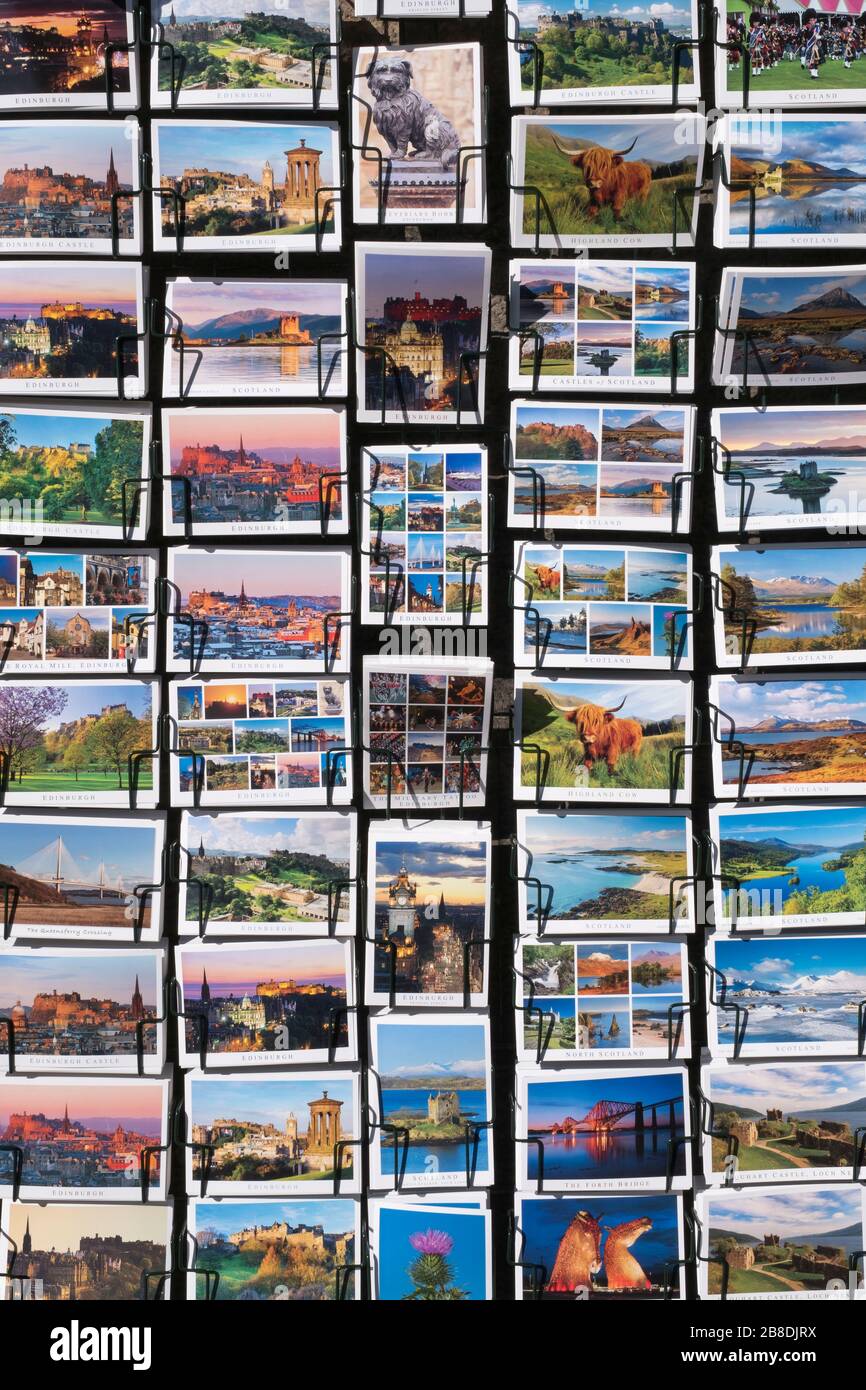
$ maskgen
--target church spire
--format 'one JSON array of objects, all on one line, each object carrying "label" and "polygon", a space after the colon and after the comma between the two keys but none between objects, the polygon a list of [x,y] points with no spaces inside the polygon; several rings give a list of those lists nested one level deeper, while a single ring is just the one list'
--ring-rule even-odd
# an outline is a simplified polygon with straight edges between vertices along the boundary
[{"label": "church spire", "polygon": [[25,1232],[22,1239],[22,1254],[29,1255],[32,1251],[32,1238],[30,1232],[29,1221],[29,1217],[27,1217]]},{"label": "church spire", "polygon": [[242,432],[239,439],[238,462],[239,467],[241,468],[245,467],[245,453]]},{"label": "church spire", "polygon": [[116,168],[113,149],[112,147],[110,153],[110,160],[105,182],[106,192],[109,197],[119,191],[119,181]]},{"label": "church spire", "polygon": [[203,969],[202,976],[202,982],[200,994],[201,1003],[210,1003],[210,989],[207,981],[206,970]]},{"label": "church spire", "polygon": [[136,974],[134,988],[131,1005],[131,1012],[133,1020],[138,1021],[144,1019],[144,1011],[143,998],[141,993],[138,974]]}]

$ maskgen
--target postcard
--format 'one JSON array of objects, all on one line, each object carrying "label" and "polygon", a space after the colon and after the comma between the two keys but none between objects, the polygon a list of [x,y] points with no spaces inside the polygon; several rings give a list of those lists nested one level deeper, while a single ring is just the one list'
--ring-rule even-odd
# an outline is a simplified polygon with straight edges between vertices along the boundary
[{"label": "postcard", "polygon": [[181,882],[177,929],[182,936],[198,933],[200,913],[210,936],[314,936],[354,934],[356,924],[357,828],[354,812],[320,811],[289,814],[250,812],[202,815],[185,812],[181,815],[180,842],[186,882]]},{"label": "postcard", "polygon": [[484,1007],[487,1003],[489,979],[489,906],[491,891],[491,832],[489,824],[464,821],[413,821],[370,823],[367,852],[367,899],[366,1004],[415,1007]]},{"label": "postcard", "polygon": [[695,1198],[704,1248],[697,1263],[700,1298],[713,1300],[722,1298],[755,1301],[823,1301],[865,1299],[861,1259],[851,1265],[852,1256],[864,1249],[864,1196],[862,1187],[849,1183],[848,1188],[838,1185],[793,1191],[778,1187],[733,1192],[705,1191]]},{"label": "postcard", "polygon": [[[694,352],[692,339],[672,336],[695,329],[695,298],[693,268],[690,264],[616,261],[547,260],[510,263],[511,301],[509,355],[509,383],[512,388],[537,391],[588,390],[671,392],[673,379],[678,391],[694,390]],[[645,434],[644,442],[652,442],[652,434]]]},{"label": "postcard", "polygon": [[707,942],[707,961],[715,972],[712,996],[708,1001],[708,1043],[712,1055],[720,1057],[857,1057],[859,1014],[866,991],[866,939],[863,935],[829,936],[803,936],[786,933],[782,944],[737,935],[710,937]]},{"label": "postcard", "polygon": [[517,116],[512,120],[511,232],[512,246],[551,249],[588,248],[673,247],[676,228],[676,246],[681,250],[694,246],[704,154],[704,119],[694,113],[661,116]]},{"label": "postcard", "polygon": [[173,120],[152,121],[154,195],[153,200],[154,250],[177,252],[179,245],[191,252],[217,251],[282,253],[338,250],[341,244],[340,169],[339,130],[337,124],[324,122],[283,122],[270,124],[225,120]]},{"label": "postcard", "polygon": [[[602,1193],[624,1189],[673,1191],[690,1188],[692,1171],[688,1079],[685,1068],[660,1069],[519,1070],[517,1074],[517,1187]],[[543,1151],[543,1173],[539,1173],[540,1155]]]},{"label": "postcard", "polygon": [[361,1181],[361,1123],[359,1077],[351,1072],[331,1069],[294,1076],[240,1075],[211,1076],[198,1072],[187,1074],[185,1107],[192,1146],[186,1149],[186,1183],[188,1192],[215,1197],[279,1196],[293,1193],[314,1195],[333,1194],[338,1171],[340,1193],[359,1192]]},{"label": "postcard", "polygon": [[163,900],[161,889],[165,823],[162,817],[127,816],[114,818],[79,815],[28,814],[0,809],[0,888],[9,883],[19,890],[9,933],[12,940],[37,939],[60,941],[158,941],[161,935]]},{"label": "postcard", "polygon": [[672,1194],[617,1195],[606,1197],[597,1213],[587,1212],[583,1199],[559,1195],[517,1194],[515,1200],[516,1253],[515,1294],[516,1300],[569,1301],[581,1300],[614,1303],[686,1297],[679,1266],[684,1257],[682,1197]]},{"label": "postcard", "polygon": [[150,9],[155,32],[164,43],[153,51],[151,63],[151,104],[156,110],[172,105],[174,74],[180,65],[180,81],[176,96],[177,107],[309,107],[336,108],[338,100],[338,80],[331,52],[337,40],[336,0],[256,0],[253,7],[245,0],[222,0],[215,6],[202,5],[201,0],[156,0]]},{"label": "postcard", "polygon": [[3,1300],[52,1302],[135,1301],[160,1299],[168,1297],[167,1279],[172,1259],[172,1204],[101,1204],[18,1202],[4,1205],[4,1230],[0,1232],[0,1266],[11,1275],[23,1275],[23,1280],[14,1277],[3,1280]]},{"label": "postcard", "polygon": [[12,110],[79,109],[106,110],[109,90],[116,110],[134,110],[138,105],[138,78],[134,44],[135,30],[132,0],[90,0],[86,7],[72,5],[66,0],[5,0],[3,22],[4,40],[0,54],[0,109]]},{"label": "postcard", "polygon": [[653,670],[691,670],[693,662],[691,634],[693,607],[692,551],[663,547],[543,544],[514,542],[514,573],[521,582],[515,586],[514,661],[519,668],[637,668]]},{"label": "postcard", "polygon": [[861,525],[866,502],[866,409],[855,406],[822,407],[810,406],[770,407],[758,414],[752,409],[713,410],[711,428],[717,459],[714,475],[717,523],[720,532],[819,528],[842,535]]},{"label": "postcard", "polygon": [[382,1203],[400,1203],[417,1207],[430,1204],[451,1209],[471,1208],[477,1210],[489,1210],[489,1195],[486,1191],[478,1192],[468,1191],[449,1191],[445,1193],[436,1192],[398,1191],[385,1197],[369,1195],[368,1200],[368,1210],[373,1221],[377,1210]]},{"label": "postcard", "polygon": [[435,659],[363,657],[362,745],[364,752],[364,799],[368,809],[422,810],[444,806],[479,807],[485,804],[493,689],[493,663],[485,659],[439,657]]},{"label": "postcard", "polygon": [[164,955],[159,949],[104,950],[43,946],[34,949],[5,945],[0,946],[0,1018],[1,1022],[0,1074],[7,1075],[9,1054],[13,1051],[18,1072],[160,1074],[164,1060],[163,989]]},{"label": "postcard", "polygon": [[[19,1198],[41,1202],[72,1197],[97,1201],[141,1202],[144,1190],[149,1200],[164,1201],[167,1191],[167,1164],[158,1149],[168,1144],[169,1081],[157,1079],[131,1079],[119,1082],[106,1078],[64,1077],[62,1081],[46,1077],[5,1076],[0,1082],[0,1142],[20,1148],[22,1167]],[[13,1198],[11,1152],[0,1155],[0,1197]]]},{"label": "postcard", "polygon": [[517,809],[516,863],[520,928],[523,933],[551,932],[556,935],[664,934],[687,933],[694,930],[694,906],[689,886],[694,869],[691,816],[686,812],[651,809],[625,814],[615,809],[595,808],[589,813]]},{"label": "postcard", "polygon": [[774,794],[789,797],[829,797],[861,794],[866,775],[863,751],[866,746],[866,680],[851,677],[833,678],[806,673],[798,680],[770,677],[760,679],[725,675],[710,678],[710,701],[719,711],[713,730],[712,748],[715,794],[720,797],[755,798]]},{"label": "postcard", "polygon": [[0,550],[0,669],[9,674],[85,673],[110,674],[146,673],[154,671],[156,641],[155,586],[158,557],[156,552],[79,551],[49,552],[41,550]]},{"label": "postcard", "polygon": [[370,1108],[375,1124],[370,1152],[370,1185],[375,1188],[434,1189],[452,1187],[487,1187],[493,1182],[493,1152],[489,1125],[493,1117],[489,1022],[485,1015],[466,1012],[447,1014],[377,1014],[369,1019],[371,1056]]},{"label": "postcard", "polygon": [[866,866],[866,809],[855,804],[805,807],[761,804],[753,807],[718,805],[709,807],[713,868],[718,886],[713,888],[716,930],[768,931],[775,935],[790,928],[862,927],[866,902],[860,886],[860,873]]},{"label": "postcard", "polygon": [[[347,394],[347,282],[339,280],[237,279],[215,280],[180,278],[167,280],[165,300],[167,328],[173,335],[163,357],[163,387],[165,395],[187,400],[210,397],[268,398],[341,397]],[[249,413],[250,421],[263,418],[258,410]],[[301,435],[299,444],[308,443]]]},{"label": "postcard", "polygon": [[372,444],[362,451],[362,622],[403,626],[421,626],[456,623],[481,626],[487,623],[489,531],[487,447],[467,443],[417,447]]},{"label": "postcard", "polygon": [[802,387],[861,384],[866,381],[866,266],[827,266],[818,271],[808,268],[776,268],[759,271],[727,267],[723,272],[720,299],[721,308],[713,361],[713,384],[719,386]]},{"label": "postcard", "polygon": [[145,279],[141,264],[105,261],[78,264],[68,261],[8,261],[4,263],[4,285],[0,295],[0,395],[64,395],[141,397],[146,393],[147,353],[142,349],[146,328],[144,308]]},{"label": "postcard", "polygon": [[[542,939],[519,938],[514,951],[517,988],[516,1028],[518,1061],[556,1063],[596,1061],[666,1061],[690,1056],[689,986],[686,945],[672,942],[594,940],[587,944],[545,935]],[[539,1028],[543,1055],[539,1058]]]},{"label": "postcard", "polygon": [[703,1168],[705,1181],[713,1185],[745,1185],[759,1182],[850,1181],[857,1162],[857,1148],[866,1125],[866,1062],[804,1062],[785,1063],[715,1064],[702,1068],[701,1089],[710,1108],[703,1140]]},{"label": "postcard", "polygon": [[163,483],[163,529],[165,536],[194,535],[237,537],[347,534],[349,527],[350,500],[347,493],[346,422],[343,408],[289,407],[242,410],[226,407],[174,409],[162,411],[163,468],[170,478]]},{"label": "postcard", "polygon": [[0,750],[8,760],[8,784],[5,795],[6,806],[31,806],[154,807],[157,802],[156,768],[159,761],[155,755],[160,693],[158,681],[136,680],[4,680],[0,685]]},{"label": "postcard", "polygon": [[168,551],[168,580],[177,590],[177,605],[167,622],[167,671],[189,672],[191,662],[210,672],[275,672],[330,675],[350,669],[351,556],[348,549],[280,548],[254,550],[176,547]]},{"label": "postcard", "polygon": [[515,741],[521,756],[515,758],[513,790],[514,800],[687,803],[690,798],[691,770],[692,689],[688,677],[635,680],[572,680],[565,677],[537,677],[521,671],[515,672]]},{"label": "postcard", "polygon": [[425,244],[421,252],[408,245],[359,242],[355,247],[358,422],[377,424],[483,424],[488,334],[491,250],[476,243]]},{"label": "postcard", "polygon": [[355,222],[376,224],[475,223],[486,220],[486,134],[482,109],[482,57],[479,43],[450,43],[405,47],[363,47],[353,50],[352,137],[354,150],[353,205]]},{"label": "postcard", "polygon": [[862,68],[862,29],[853,6],[846,12],[832,13],[830,5],[791,11],[744,11],[737,0],[726,0],[724,11],[718,6],[719,20],[715,85],[716,99],[722,107],[744,107],[747,79],[749,107],[814,107],[818,101],[826,108],[862,105],[866,96],[866,80]]},{"label": "postcard", "polygon": [[570,530],[633,530],[670,535],[689,532],[692,504],[692,462],[694,447],[695,408],[675,406],[648,412],[645,406],[631,405],[612,407],[599,403],[575,405],[550,402],[541,405],[535,400],[514,400],[511,407],[508,526],[519,528]]},{"label": "postcard", "polygon": [[429,1205],[424,1208],[406,1202],[384,1201],[375,1204],[370,1223],[370,1242],[372,1261],[372,1297],[378,1301],[492,1301],[492,1240],[491,1215],[487,1210],[459,1209],[445,1205]]},{"label": "postcard", "polygon": [[178,948],[177,963],[185,1015],[178,1027],[181,1066],[199,1064],[204,1051],[208,1067],[251,1068],[354,1061],[357,1055],[354,998],[355,982],[352,942],[329,939],[282,942],[278,944],[246,943],[242,945],[189,942]]},{"label": "postcard", "polygon": [[146,534],[149,516],[148,478],[151,431],[150,408],[119,405],[110,410],[81,410],[47,406],[43,408],[16,405],[0,410],[0,487],[3,493],[2,530],[6,536],[23,539],[34,546],[46,539],[100,540],[141,542]]},{"label": "postcard", "polygon": [[296,679],[227,680],[180,680],[169,683],[170,712],[177,725],[177,755],[170,758],[171,804],[178,806],[299,805],[348,805],[353,797],[353,758],[347,755],[353,744],[349,677],[309,677]]},{"label": "postcard", "polygon": [[[187,1299],[225,1301],[329,1301],[360,1298],[358,1262],[363,1259],[360,1201],[351,1197],[282,1200],[236,1201],[190,1199],[187,1232],[195,1242],[195,1269],[187,1273]],[[219,1276],[216,1286],[205,1272]]]}]

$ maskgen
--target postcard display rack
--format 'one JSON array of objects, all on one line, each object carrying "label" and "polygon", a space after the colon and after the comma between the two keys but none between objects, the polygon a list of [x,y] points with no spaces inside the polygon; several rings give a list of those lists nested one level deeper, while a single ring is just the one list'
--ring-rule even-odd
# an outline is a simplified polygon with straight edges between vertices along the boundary
[{"label": "postcard display rack", "polygon": [[[220,7],[106,0],[49,44],[31,23],[0,42],[0,478],[0,1281],[5,1299],[74,1299],[83,1280],[112,1299],[644,1300],[863,1297],[866,1015],[862,662],[856,486],[866,447],[856,362],[866,323],[810,327],[766,328],[772,274],[814,281],[823,310],[851,312],[858,236],[835,241],[820,213],[784,247],[762,241],[784,171],[776,145],[756,174],[699,112],[723,105],[738,119],[765,106],[768,75],[780,66],[815,115],[823,71],[866,67],[861,30],[841,15],[806,31],[756,10],[751,25],[700,2],[684,29],[615,20],[609,8],[446,0]],[[602,37],[598,67],[571,86],[561,54],[583,24]]]}]

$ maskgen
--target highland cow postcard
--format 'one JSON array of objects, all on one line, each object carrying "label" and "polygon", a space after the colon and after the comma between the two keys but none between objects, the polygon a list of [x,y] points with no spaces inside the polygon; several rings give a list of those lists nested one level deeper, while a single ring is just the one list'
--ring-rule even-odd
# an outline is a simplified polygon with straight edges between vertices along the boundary
[{"label": "highland cow postcard", "polygon": [[355,981],[352,943],[338,939],[289,941],[279,944],[213,945],[199,940],[182,945],[176,953],[185,1017],[178,1022],[181,1065],[219,1067],[268,1067],[353,1061],[357,1055],[354,1003]]},{"label": "highland cow postcard", "polygon": [[802,936],[786,933],[782,942],[736,935],[707,938],[707,961],[715,973],[713,998],[708,1000],[708,1045],[713,1056],[738,1058],[807,1056],[820,1057],[855,1057],[862,1053],[859,1022],[866,993],[866,939],[863,935],[829,936]]},{"label": "highland cow postcard", "polygon": [[161,934],[163,899],[160,887],[165,827],[163,818],[138,815],[114,818],[67,814],[56,816],[2,810],[0,814],[0,853],[2,881],[16,889],[17,897],[7,916],[10,940],[91,941],[157,942]]},{"label": "highland cow postcard", "polygon": [[482,57],[479,43],[451,43],[414,47],[364,47],[353,50],[352,123],[354,154],[354,219],[358,224],[443,223],[447,225],[483,222],[486,217],[485,125],[482,110]]},{"label": "highland cow postcard", "polygon": [[263,411],[205,407],[162,411],[162,444],[164,467],[170,476],[163,485],[163,530],[166,537],[183,535],[229,537],[347,534],[350,508],[347,492],[345,411],[341,408],[309,407],[277,407]]},{"label": "highland cow postcard", "polygon": [[278,672],[328,675],[349,670],[351,574],[350,553],[345,549],[200,549],[176,546],[168,552],[168,578],[178,591],[177,606],[168,619],[168,672],[189,672],[191,663],[209,672]]},{"label": "highland cow postcard", "polygon": [[582,935],[644,933],[669,935],[694,931],[694,906],[689,885],[694,870],[691,818],[688,812],[648,809],[626,815],[615,809],[594,808],[591,813],[518,809],[515,854],[521,932],[533,934]]},{"label": "highland cow postcard", "polygon": [[493,663],[485,659],[378,657],[364,656],[362,727],[364,798],[369,809],[424,810],[439,807],[479,807],[485,804],[493,686]]},{"label": "highland cow postcard", "polygon": [[53,680],[0,681],[0,749],[8,765],[7,806],[152,808],[156,805],[155,754],[160,692],[158,680]]},{"label": "highland cow postcard", "polygon": [[830,3],[799,7],[755,10],[737,0],[727,0],[724,9],[717,5],[718,21],[715,84],[716,101],[723,107],[814,107],[820,102],[825,109],[862,105],[866,97],[864,26],[854,3],[841,8]]},{"label": "highland cow postcard", "polygon": [[477,243],[426,244],[422,251],[391,242],[355,244],[357,349],[356,356],[358,421],[370,424],[483,424],[491,262],[491,249]]},{"label": "highland cow postcard", "polygon": [[[300,1197],[287,1200],[213,1201],[191,1198],[188,1222],[188,1237],[196,1243],[195,1271],[187,1273],[187,1299],[225,1301],[320,1301],[353,1300],[360,1296],[359,1267],[362,1246],[360,1201],[349,1197],[307,1199]],[[204,1271],[219,1278],[211,1282]]]},{"label": "highland cow postcard", "polygon": [[697,101],[701,90],[693,56],[698,50],[687,45],[698,36],[697,0],[682,0],[676,5],[640,4],[626,8],[612,0],[545,0],[541,5],[530,0],[512,0],[507,8],[510,97],[513,106],[621,103],[630,108],[658,103],[684,104]]},{"label": "highland cow postcard", "polygon": [[691,635],[693,607],[692,551],[661,547],[654,549],[626,546],[539,544],[516,540],[514,548],[514,573],[519,582],[515,587],[514,660],[517,667],[548,668],[639,668],[651,670],[691,670],[693,662]]},{"label": "highland cow postcard", "polygon": [[601,940],[575,944],[572,939],[560,940],[546,934],[541,939],[518,939],[515,949],[515,971],[520,992],[516,1001],[517,1060],[538,1064],[594,1061],[669,1060],[690,1057],[689,996],[686,949],[683,944],[668,942],[627,942]]},{"label": "highland cow postcard", "polygon": [[206,5],[200,0],[155,0],[151,8],[155,34],[160,40],[151,60],[151,105],[156,109],[170,107],[175,96],[177,107],[290,107],[331,109],[337,106],[338,86],[332,51],[337,40],[336,0],[221,0]]},{"label": "highland cow postcard", "polygon": [[676,247],[681,250],[693,247],[705,148],[704,117],[683,113],[661,116],[516,116],[512,122],[511,240],[516,248],[570,249],[652,247]]},{"label": "highland cow postcard", "polygon": [[362,622],[412,627],[444,624],[484,625],[487,621],[489,532],[488,470],[487,449],[482,445],[458,444],[418,447],[383,445],[370,445],[362,451]]},{"label": "highland cow postcard", "polygon": [[608,406],[601,403],[567,404],[524,399],[512,401],[509,441],[508,525],[517,528],[595,531],[632,530],[663,535],[687,534],[691,519],[695,411],[693,407],[666,407],[653,411],[641,405]]},{"label": "highland cow postcard", "polygon": [[8,1053],[13,1050],[17,1071],[43,1073],[118,1073],[130,1075],[160,1075],[165,1055],[163,980],[165,957],[159,949],[105,950],[42,946],[37,949],[5,945],[0,946],[0,1019],[9,1042],[0,1051],[0,1074],[8,1075]]},{"label": "highland cow postcard", "polygon": [[441,1205],[420,1206],[386,1201],[377,1203],[369,1225],[373,1268],[373,1298],[378,1301],[490,1301],[492,1297],[492,1277],[491,1214],[484,1210],[457,1209]]},{"label": "highland cow postcard", "polygon": [[170,759],[171,804],[175,806],[306,805],[349,805],[353,796],[352,723],[349,677],[309,677],[293,679],[229,680],[180,680],[169,683],[169,710],[177,725],[177,756]]},{"label": "highland cow postcard", "polygon": [[866,680],[850,677],[832,678],[805,673],[799,681],[770,676],[762,679],[725,675],[710,677],[710,701],[717,711],[713,726],[712,751],[715,792],[718,797],[755,798],[774,794],[789,797],[829,798],[834,796],[861,795],[866,776]]},{"label": "highland cow postcard", "polygon": [[516,1259],[515,1297],[519,1300],[566,1301],[584,1300],[612,1304],[685,1298],[687,1292],[679,1270],[685,1253],[681,1196],[673,1194],[647,1194],[639,1196],[606,1196],[598,1211],[588,1212],[583,1199],[556,1195],[518,1194],[515,1199]]},{"label": "highland cow postcard", "polygon": [[546,260],[510,262],[510,296],[509,385],[516,390],[529,388],[534,391],[596,390],[652,392],[691,391],[694,379],[694,350],[689,333],[695,330],[694,268],[688,264],[616,261]]},{"label": "highland cow postcard", "polygon": [[[108,1078],[65,1077],[60,1082],[53,1078],[7,1076],[0,1080],[0,1143],[20,1148],[22,1168],[18,1198],[40,1202],[70,1198],[117,1202],[141,1202],[144,1193],[149,1200],[164,1201],[167,1189],[167,1166],[159,1149],[168,1143],[169,1081],[139,1078],[117,1082]],[[0,1195],[10,1201],[13,1194],[12,1150],[0,1154]]]},{"label": "highland cow postcard", "polygon": [[525,1189],[603,1193],[625,1189],[673,1191],[690,1188],[692,1171],[688,1079],[685,1069],[613,1069],[544,1071],[527,1068],[517,1074],[516,1137],[528,1142],[517,1143],[517,1187]]},{"label": "highland cow postcard", "polygon": [[141,264],[106,261],[79,263],[62,261],[5,261],[4,282],[0,294],[0,395],[69,395],[137,398],[146,394],[147,354],[142,349],[146,328],[144,310],[145,279]]},{"label": "highland cow postcard", "polygon": [[489,1023],[485,1015],[465,1012],[448,1014],[379,1014],[369,1017],[371,1057],[370,1110],[377,1125],[370,1151],[370,1185],[374,1188],[435,1189],[453,1187],[487,1187],[493,1180],[493,1154],[489,1124],[493,1117]]},{"label": "highland cow postcard", "polygon": [[371,1005],[418,1007],[483,1007],[487,1004],[489,976],[489,905],[491,890],[491,833],[489,824],[467,822],[407,821],[371,824],[367,852],[367,891],[366,1002]]},{"label": "highland cow postcard", "polygon": [[167,1298],[172,1256],[172,1204],[111,1205],[15,1203],[4,1210],[4,1229],[0,1234],[0,1265],[13,1277],[5,1279],[3,1297],[6,1301],[70,1302],[137,1301]]},{"label": "highland cow postcard", "polygon": [[841,1301],[866,1299],[862,1271],[862,1252],[866,1242],[863,1188],[851,1183],[847,1188],[815,1186],[795,1191],[772,1187],[745,1192],[703,1192],[696,1199],[704,1250],[697,1264],[700,1298],[758,1301]]},{"label": "highland cow postcard", "polygon": [[134,110],[138,104],[138,78],[134,42],[136,38],[132,0],[88,0],[87,6],[64,0],[6,0],[0,33],[0,109],[12,110],[79,109],[107,110],[110,92],[114,110]]},{"label": "highland cow postcard", "polygon": [[177,252],[179,245],[191,252],[217,251],[282,253],[339,250],[341,238],[339,129],[336,124],[323,122],[265,124],[258,122],[177,119],[152,121],[154,195],[153,202],[154,250]]},{"label": "highland cow postcard", "polygon": [[799,1061],[782,1063],[714,1064],[702,1069],[701,1088],[710,1110],[703,1140],[703,1169],[706,1181],[717,1187],[732,1182],[742,1186],[765,1182],[850,1181],[859,1163],[858,1151],[866,1131],[866,1062]]},{"label": "highland cow postcard", "polygon": [[285,815],[273,812],[250,812],[215,815],[181,814],[180,843],[186,878],[181,885],[177,927],[181,935],[194,935],[204,927],[213,936],[306,936],[346,935],[354,933],[356,904],[357,828],[354,812],[320,811]]},{"label": "highland cow postcard", "polygon": [[854,406],[809,406],[771,407],[759,413],[751,409],[716,410],[712,412],[711,430],[717,462],[714,471],[717,525],[720,532],[821,528],[841,534],[862,524],[866,501],[866,408]]},{"label": "highland cow postcard", "polygon": [[513,790],[514,800],[679,803],[689,802],[691,781],[692,693],[688,677],[612,681],[541,677],[518,671],[515,675],[515,739],[520,756],[515,758]]},{"label": "highland cow postcard", "polygon": [[186,1077],[186,1109],[192,1146],[186,1149],[186,1179],[188,1192],[201,1196],[225,1197],[333,1194],[335,1190],[357,1193],[361,1184],[359,1138],[361,1127],[358,1074],[331,1069],[289,1076],[243,1075],[210,1076],[196,1071]]}]

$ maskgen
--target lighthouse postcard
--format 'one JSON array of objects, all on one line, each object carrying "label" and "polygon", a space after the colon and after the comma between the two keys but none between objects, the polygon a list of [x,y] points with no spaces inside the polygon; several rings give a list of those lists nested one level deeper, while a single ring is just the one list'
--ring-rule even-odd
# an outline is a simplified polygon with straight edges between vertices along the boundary
[{"label": "lighthouse postcard", "polygon": [[89,0],[86,5],[67,0],[4,0],[0,46],[0,110],[33,111],[107,110],[110,104],[116,110],[132,110],[138,107],[138,70],[135,49],[136,30],[133,0]]}]

